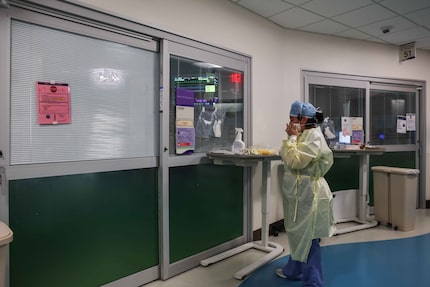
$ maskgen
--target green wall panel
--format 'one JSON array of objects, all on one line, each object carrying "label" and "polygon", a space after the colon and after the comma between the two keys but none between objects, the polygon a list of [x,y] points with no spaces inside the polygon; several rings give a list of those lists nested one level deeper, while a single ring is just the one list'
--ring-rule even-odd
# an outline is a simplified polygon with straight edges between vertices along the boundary
[{"label": "green wall panel", "polygon": [[157,265],[158,260],[157,169],[141,169],[121,171],[17,180],[9,181],[10,217],[10,226],[14,233],[14,240],[10,245],[11,287],[77,287],[91,287],[98,286]]},{"label": "green wall panel", "polygon": [[325,177],[332,191],[333,192],[342,190],[357,189],[359,188],[359,156],[352,156],[348,158],[334,158],[334,164]]},{"label": "green wall panel", "polygon": [[170,173],[169,217],[170,223],[170,262],[173,263],[243,235],[243,168],[234,166],[219,166],[211,164],[171,168]]},{"label": "green wall panel", "polygon": [[[334,163],[332,167],[325,177],[327,180],[332,191],[333,192],[342,190],[355,189],[359,189],[359,156],[352,156],[348,158],[335,158]],[[380,155],[369,155],[369,205],[373,207],[373,174],[370,167],[379,165],[384,166],[411,168],[416,168],[415,152],[387,152]]]}]

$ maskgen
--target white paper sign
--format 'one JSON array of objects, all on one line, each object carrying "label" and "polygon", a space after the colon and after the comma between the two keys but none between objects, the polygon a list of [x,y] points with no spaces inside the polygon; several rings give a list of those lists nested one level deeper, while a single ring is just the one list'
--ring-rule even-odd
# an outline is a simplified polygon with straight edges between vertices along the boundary
[{"label": "white paper sign", "polygon": [[361,117],[341,117],[341,126],[342,132],[344,136],[351,136],[353,133],[353,131],[362,131],[363,129],[363,118]]},{"label": "white paper sign", "polygon": [[416,115],[413,113],[407,113],[406,116],[406,127],[407,131],[415,131],[416,129],[415,121]]},{"label": "white paper sign", "polygon": [[406,132],[406,116],[397,116],[397,133],[400,133],[405,134]]}]

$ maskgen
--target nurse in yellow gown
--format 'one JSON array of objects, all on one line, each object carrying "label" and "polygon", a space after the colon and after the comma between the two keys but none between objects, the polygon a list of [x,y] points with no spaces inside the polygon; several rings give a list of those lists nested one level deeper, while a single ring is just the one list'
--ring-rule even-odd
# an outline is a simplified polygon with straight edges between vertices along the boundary
[{"label": "nurse in yellow gown", "polygon": [[323,115],[311,104],[297,101],[292,104],[290,112],[290,122],[285,129],[289,137],[283,142],[280,154],[284,164],[284,171],[282,187],[282,192],[284,211],[284,223],[291,251],[290,259],[284,268],[276,270],[276,274],[282,278],[303,280],[303,286],[310,286],[323,287],[322,261],[319,241],[320,237],[328,237],[334,234],[335,229],[332,208],[332,193],[324,177],[333,164],[333,154],[329,148],[318,124],[323,121]]}]

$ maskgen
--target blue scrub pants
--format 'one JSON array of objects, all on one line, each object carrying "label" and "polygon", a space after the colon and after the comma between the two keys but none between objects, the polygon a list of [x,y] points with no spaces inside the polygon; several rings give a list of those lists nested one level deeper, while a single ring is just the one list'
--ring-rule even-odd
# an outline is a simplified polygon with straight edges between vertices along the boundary
[{"label": "blue scrub pants", "polygon": [[313,239],[310,250],[308,255],[307,262],[301,262],[290,259],[283,269],[283,273],[290,279],[298,279],[303,280],[303,287],[323,287],[323,276],[322,263],[321,250],[319,242],[319,239]]}]

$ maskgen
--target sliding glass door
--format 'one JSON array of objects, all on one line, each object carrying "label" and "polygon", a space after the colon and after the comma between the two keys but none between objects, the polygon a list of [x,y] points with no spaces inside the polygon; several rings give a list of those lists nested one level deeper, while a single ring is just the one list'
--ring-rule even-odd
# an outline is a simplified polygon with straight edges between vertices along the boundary
[{"label": "sliding glass door", "polygon": [[414,151],[418,150],[419,132],[419,121],[417,120],[418,112],[419,94],[417,89],[412,87],[384,86],[370,85],[370,120],[372,124],[370,127],[369,140],[371,144],[380,145],[385,145],[387,149],[407,150]]},{"label": "sliding glass door", "polygon": [[[421,170],[421,174],[423,174],[425,157],[420,157],[421,148],[420,147],[420,116],[419,105],[422,100],[420,96],[421,87],[402,85],[378,85],[372,84],[370,87],[370,113],[369,140],[372,145],[381,146],[385,148],[386,152],[381,157],[371,157],[370,165],[373,166],[381,165],[417,169]],[[425,207],[425,191],[422,181],[426,178],[421,175],[421,188],[417,195],[417,207]]]},{"label": "sliding glass door", "polygon": [[214,165],[205,154],[213,150],[230,150],[235,137],[235,128],[243,128],[245,141],[249,136],[249,59],[239,55],[205,46],[199,47],[191,47],[187,45],[165,41],[162,46],[166,48],[163,58],[164,66],[170,68],[163,71],[163,83],[161,123],[160,180],[161,197],[159,201],[164,206],[160,221],[162,234],[161,249],[161,278],[166,279],[193,267],[202,260],[250,240],[251,234],[249,210],[249,169],[244,167]]},{"label": "sliding glass door", "polygon": [[[417,81],[398,80],[357,76],[303,71],[304,85],[304,99],[321,108],[325,115],[333,124],[335,137],[326,141],[333,147],[340,142],[339,136],[343,128],[343,118],[349,117],[362,119],[363,138],[362,143],[369,145],[381,147],[385,149],[384,155],[370,156],[369,166],[380,165],[419,169],[421,174],[425,174],[425,157],[419,154],[425,155],[425,138],[420,136],[424,131],[420,123],[425,121],[424,99],[421,94],[424,83]],[[358,162],[351,158],[347,160],[343,159],[335,159],[335,164],[327,176],[330,185],[333,191],[338,191],[348,189],[354,189],[358,187]],[[420,178],[417,207],[425,207],[425,176]],[[373,176],[369,172],[369,204],[373,206]]]},{"label": "sliding glass door", "polygon": [[352,117],[357,118],[362,118],[363,122],[362,125],[365,126],[366,122],[366,87],[362,82],[358,82],[353,86],[348,87],[340,86],[342,84],[333,82],[332,85],[326,84],[316,84],[318,83],[309,84],[309,101],[322,110],[324,115],[333,125],[334,134],[327,143],[333,147],[338,142],[343,142],[346,135],[343,136],[342,127],[342,118]]}]

